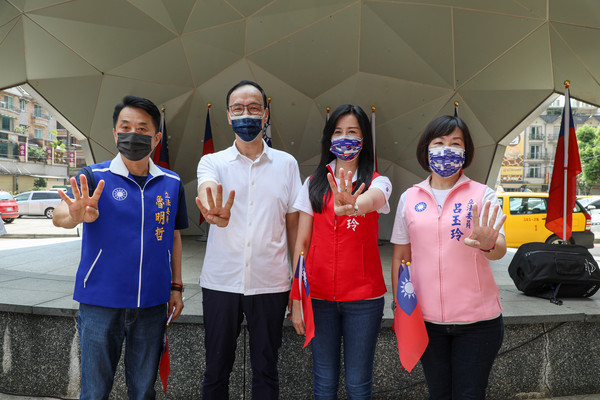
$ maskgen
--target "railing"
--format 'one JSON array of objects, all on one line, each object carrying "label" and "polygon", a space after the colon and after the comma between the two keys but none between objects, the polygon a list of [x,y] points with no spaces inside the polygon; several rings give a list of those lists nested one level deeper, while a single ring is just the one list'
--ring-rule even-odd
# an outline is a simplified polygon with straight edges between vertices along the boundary
[{"label": "railing", "polygon": [[37,114],[34,112],[32,113],[31,114],[32,118],[42,119],[47,121],[50,120],[50,115],[48,114],[43,113],[41,114]]},{"label": "railing", "polygon": [[17,113],[20,113],[20,108],[13,106],[12,107],[7,103],[3,101],[0,101],[0,109],[2,109],[10,111]]}]

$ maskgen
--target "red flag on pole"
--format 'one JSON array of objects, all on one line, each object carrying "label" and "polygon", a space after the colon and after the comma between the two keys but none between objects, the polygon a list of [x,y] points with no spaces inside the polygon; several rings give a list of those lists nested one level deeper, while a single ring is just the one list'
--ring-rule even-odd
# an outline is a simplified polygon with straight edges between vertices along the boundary
[{"label": "red flag on pole", "polygon": [[[207,108],[207,112],[205,128],[205,132],[203,144],[203,149],[202,156],[207,154],[214,153],[214,147],[211,127],[210,118],[210,113],[211,103],[208,103]],[[204,218],[201,212],[200,214],[199,221],[199,225],[204,222]]]},{"label": "red flag on pole", "polygon": [[161,140],[157,145],[154,151],[153,158],[153,163],[164,168],[170,169],[169,155],[168,148],[168,138],[166,126],[166,119],[165,108],[162,108],[162,114],[160,132],[162,132],[162,136]]},{"label": "red flag on pole", "polygon": [[420,359],[428,344],[428,336],[423,318],[412,283],[409,270],[410,262],[406,266],[400,265],[397,288],[395,297],[396,305],[393,324],[393,329],[396,335],[399,357],[402,365],[408,372],[412,371],[414,367]]},{"label": "red flag on pole", "polygon": [[549,193],[547,216],[545,226],[566,242],[570,239],[572,232],[572,215],[576,202],[577,185],[576,176],[582,172],[575,129],[570,104],[569,81],[565,81],[565,103],[563,111],[560,133],[557,145]]},{"label": "red flag on pole", "polygon": [[307,346],[315,335],[315,330],[312,304],[304,257],[303,252],[299,257],[296,269],[294,276],[290,298],[294,300],[301,300],[302,306],[302,315],[305,327],[305,340],[303,348]]}]

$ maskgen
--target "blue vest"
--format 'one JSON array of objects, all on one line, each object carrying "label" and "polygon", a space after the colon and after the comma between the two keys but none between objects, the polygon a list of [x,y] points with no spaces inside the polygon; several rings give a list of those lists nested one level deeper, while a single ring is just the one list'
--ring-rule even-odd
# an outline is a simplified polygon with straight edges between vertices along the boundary
[{"label": "blue vest", "polygon": [[106,182],[98,204],[99,218],[91,223],[84,223],[81,259],[76,277],[74,299],[81,303],[116,308],[144,308],[166,303],[170,298],[171,266],[175,220],[179,198],[180,177],[176,174],[150,163],[149,175],[143,189],[133,180],[119,154],[115,159],[91,166],[96,186],[101,179]]}]

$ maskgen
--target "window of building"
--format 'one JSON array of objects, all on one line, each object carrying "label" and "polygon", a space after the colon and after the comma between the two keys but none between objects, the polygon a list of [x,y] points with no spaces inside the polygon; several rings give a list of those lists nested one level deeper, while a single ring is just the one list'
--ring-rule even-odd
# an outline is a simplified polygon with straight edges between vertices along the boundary
[{"label": "window of building", "polygon": [[538,126],[532,125],[534,126],[530,126],[530,129],[529,140],[543,140],[542,127],[543,126]]},{"label": "window of building", "polygon": [[20,109],[21,111],[25,111],[26,109],[26,101],[22,99],[20,101]]},{"label": "window of building", "polygon": [[541,178],[541,165],[539,164],[530,164],[528,168],[528,172],[527,177],[530,178]]},{"label": "window of building", "polygon": [[10,109],[14,108],[13,107],[13,98],[12,96],[4,95],[3,98],[5,100],[3,100],[5,104],[5,108]]},{"label": "window of building", "polygon": [[43,138],[43,134],[42,129],[35,128],[34,131],[34,138],[41,139]]},{"label": "window of building", "polygon": [[531,145],[530,147],[530,151],[529,158],[532,159],[540,159],[541,157],[541,146],[537,145]]},{"label": "window of building", "polygon": [[42,116],[42,108],[41,106],[36,104],[35,106],[34,104],[34,116],[37,117],[41,118]]},{"label": "window of building", "polygon": [[8,117],[4,117],[3,115],[2,120],[2,126],[1,124],[2,129],[8,131],[12,131],[13,127],[13,119]]}]

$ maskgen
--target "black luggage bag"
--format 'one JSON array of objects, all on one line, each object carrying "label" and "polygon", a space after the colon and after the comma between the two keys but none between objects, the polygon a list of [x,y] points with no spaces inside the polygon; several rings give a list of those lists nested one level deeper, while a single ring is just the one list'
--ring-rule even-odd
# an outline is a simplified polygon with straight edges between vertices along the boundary
[{"label": "black luggage bag", "polygon": [[526,295],[551,299],[552,303],[563,304],[557,297],[589,297],[595,294],[600,287],[600,271],[597,263],[586,247],[578,245],[560,244],[549,244],[532,242],[523,244],[516,252],[509,266],[508,271],[517,288]]}]

